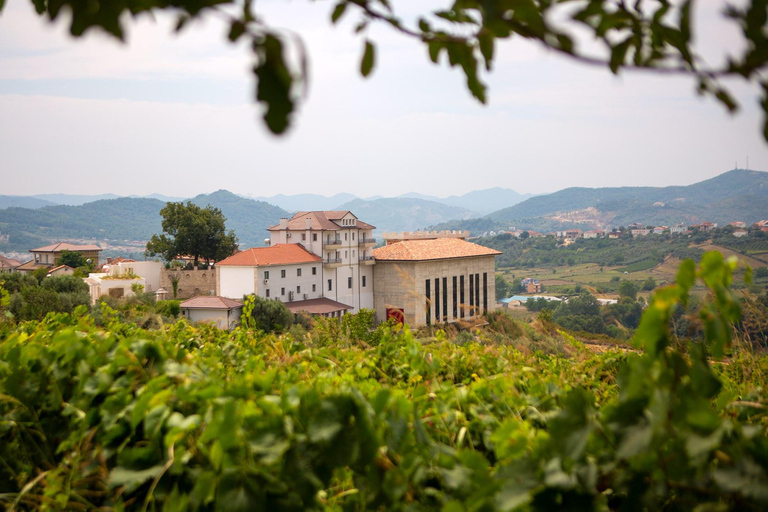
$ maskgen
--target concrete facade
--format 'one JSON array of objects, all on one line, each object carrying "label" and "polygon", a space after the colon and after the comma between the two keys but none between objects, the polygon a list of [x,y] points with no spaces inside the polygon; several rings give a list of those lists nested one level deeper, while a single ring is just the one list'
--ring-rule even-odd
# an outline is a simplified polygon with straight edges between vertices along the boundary
[{"label": "concrete facade", "polygon": [[492,311],[496,308],[495,285],[495,256],[483,256],[452,258],[424,261],[377,261],[374,281],[376,317],[378,321],[387,321],[388,311],[401,309],[405,322],[411,326],[431,325],[459,321],[470,321],[481,315],[486,311]]},{"label": "concrete facade", "polygon": [[286,303],[323,297],[322,282],[322,262],[283,265],[255,266],[236,266],[222,265],[216,267],[216,295],[234,299],[241,299],[245,296],[253,294],[263,298],[276,299]]},{"label": "concrete facade", "polygon": [[162,269],[160,276],[160,287],[164,289],[168,292],[168,298],[174,298],[173,293],[172,278],[178,279],[178,286],[176,298],[184,299],[202,295],[214,295],[216,292],[216,274],[215,269],[203,268],[205,269],[192,270]]}]

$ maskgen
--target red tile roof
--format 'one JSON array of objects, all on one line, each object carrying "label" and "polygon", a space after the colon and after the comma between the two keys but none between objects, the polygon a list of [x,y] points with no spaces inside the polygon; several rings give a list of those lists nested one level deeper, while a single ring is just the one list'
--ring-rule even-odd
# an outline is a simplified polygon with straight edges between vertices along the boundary
[{"label": "red tile roof", "polygon": [[374,259],[378,261],[418,261],[494,255],[503,254],[498,251],[456,238],[439,238],[427,240],[409,240],[390,244],[373,250]]},{"label": "red tile roof", "polygon": [[352,307],[328,298],[317,298],[301,301],[288,302],[284,304],[294,314],[300,311],[305,311],[311,314],[325,314],[353,309]]},{"label": "red tile roof", "polygon": [[0,256],[0,269],[9,269],[17,267],[21,265],[21,262],[18,261],[14,259],[7,258],[1,255]]},{"label": "red tile roof", "polygon": [[199,296],[186,300],[180,304],[180,308],[195,309],[233,309],[242,306],[242,302],[235,300],[217,296]]},{"label": "red tile roof", "polygon": [[92,244],[88,245],[80,245],[63,242],[54,244],[34,249],[29,250],[29,252],[60,252],[65,250],[72,251],[100,251],[103,249],[101,247]]},{"label": "red tile roof", "polygon": [[49,274],[61,269],[65,269],[67,268],[74,271],[75,270],[71,267],[67,265],[62,264],[62,265],[57,266],[48,271]]},{"label": "red tile roof", "polygon": [[[352,212],[348,211],[302,211],[297,213],[288,220],[287,229],[292,230],[306,230],[306,220],[310,219],[310,229],[315,230],[328,230],[351,229],[374,229],[376,227],[356,219],[356,226],[343,226],[334,221],[340,221],[343,217]],[[280,224],[267,228],[271,231],[276,231],[281,229]]]},{"label": "red tile roof", "polygon": [[240,252],[217,263],[218,266],[263,266],[307,263],[323,261],[320,257],[308,251],[300,244],[276,244],[269,247],[250,248]]}]

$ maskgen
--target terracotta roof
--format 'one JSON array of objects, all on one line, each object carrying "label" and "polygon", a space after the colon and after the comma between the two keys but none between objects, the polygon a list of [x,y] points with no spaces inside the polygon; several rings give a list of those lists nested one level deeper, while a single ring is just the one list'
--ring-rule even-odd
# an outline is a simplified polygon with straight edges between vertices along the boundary
[{"label": "terracotta roof", "polygon": [[242,302],[235,300],[217,296],[199,296],[186,300],[180,304],[180,308],[197,309],[232,309],[242,306]]},{"label": "terracotta roof", "polygon": [[[300,211],[288,220],[287,230],[306,230],[306,220],[310,219],[310,229],[315,230],[329,230],[352,229],[356,228],[361,229],[375,229],[375,227],[357,219],[355,226],[342,226],[334,221],[339,221],[346,215],[352,213],[349,211]],[[269,227],[268,230],[272,231],[281,230],[280,224]]]},{"label": "terracotta roof", "polygon": [[32,271],[36,270],[40,268],[50,268],[50,265],[36,263],[33,259],[22,264],[14,269],[17,271]]},{"label": "terracotta roof", "polygon": [[320,257],[308,251],[300,244],[276,244],[269,247],[262,247],[246,249],[217,263],[217,266],[262,266],[307,263],[323,261]]},{"label": "terracotta roof", "polygon": [[6,269],[18,267],[22,263],[14,259],[7,258],[1,255],[0,256],[0,269]]},{"label": "terracotta roof", "polygon": [[34,249],[29,250],[29,252],[60,252],[65,250],[72,251],[100,251],[103,249],[101,247],[92,244],[88,245],[80,245],[63,242],[58,243]]},{"label": "terracotta roof", "polygon": [[69,268],[69,269],[74,271],[75,270],[71,267],[67,265],[61,265],[57,266],[48,271],[49,274],[54,272],[60,269]]},{"label": "terracotta roof", "polygon": [[427,240],[409,240],[390,244],[373,250],[374,260],[411,261],[432,260],[479,256],[498,255],[502,252],[456,238],[439,238]]},{"label": "terracotta roof", "polygon": [[305,311],[311,314],[325,314],[353,309],[352,307],[328,298],[318,298],[301,301],[297,301],[284,303],[287,308],[294,314],[300,311]]}]

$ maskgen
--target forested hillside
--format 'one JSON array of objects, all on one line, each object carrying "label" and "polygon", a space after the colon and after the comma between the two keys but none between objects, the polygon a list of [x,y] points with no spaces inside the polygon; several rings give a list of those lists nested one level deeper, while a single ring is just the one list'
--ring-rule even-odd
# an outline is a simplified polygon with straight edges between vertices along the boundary
[{"label": "forested hillside", "polygon": [[432,224],[446,221],[450,219],[458,219],[469,218],[473,216],[472,212],[463,208],[443,204],[422,199],[410,198],[383,198],[374,200],[367,200],[357,199],[339,206],[337,210],[350,210],[360,219],[375,226],[382,231],[409,231],[423,229]]}]

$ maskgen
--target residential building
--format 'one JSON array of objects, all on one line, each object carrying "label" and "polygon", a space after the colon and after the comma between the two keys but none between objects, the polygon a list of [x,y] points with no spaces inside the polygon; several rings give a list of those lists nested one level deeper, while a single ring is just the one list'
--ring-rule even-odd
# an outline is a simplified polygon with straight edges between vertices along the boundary
[{"label": "residential building", "polygon": [[296,213],[291,219],[281,219],[279,224],[269,228],[270,236],[269,242],[270,246],[282,244],[301,244],[309,252],[321,258],[318,272],[322,287],[318,296],[329,299],[341,304],[350,306],[353,313],[361,309],[374,307],[373,288],[373,267],[375,263],[372,250],[376,243],[372,233],[375,227],[359,220],[351,211],[305,211]]},{"label": "residential building", "polygon": [[733,236],[738,237],[743,237],[748,235],[748,231],[744,229],[737,229],[733,231]]},{"label": "residential building", "polygon": [[74,270],[72,267],[65,265],[60,265],[50,269],[47,273],[47,276],[54,277],[69,276],[74,274]]},{"label": "residential building", "polygon": [[[455,238],[465,240],[469,237],[470,231],[466,230],[445,230],[441,231],[427,231],[405,232],[382,232],[382,238],[387,245],[406,240],[427,240],[441,238]],[[514,234],[513,232],[507,231],[504,233]]]},{"label": "residential building", "polygon": [[570,241],[574,241],[581,237],[582,233],[582,230],[578,229],[569,229],[565,231],[565,239]]},{"label": "residential building", "polygon": [[734,221],[729,223],[729,226],[736,228],[741,228],[743,229],[747,227],[745,222],[741,221]]},{"label": "residential building", "polygon": [[117,265],[102,266],[102,272],[91,273],[84,280],[89,286],[89,294],[94,305],[102,295],[116,298],[124,298],[133,296],[139,288],[143,292],[156,292],[160,289],[160,276],[163,268],[162,263],[155,261],[138,262],[131,260],[120,261]]},{"label": "residential building", "polygon": [[598,238],[599,234],[596,230],[588,230],[583,233],[583,238],[588,239],[593,239]]},{"label": "residential building", "polygon": [[521,284],[525,289],[527,293],[542,293],[543,289],[542,286],[538,280],[533,278],[525,278],[521,280]]},{"label": "residential building", "polygon": [[376,267],[374,284],[376,317],[380,322],[392,318],[413,326],[431,325],[457,321],[471,321],[496,307],[495,292],[495,256],[501,252],[457,238],[438,238],[426,240],[404,240],[374,249],[373,254],[376,259]]},{"label": "residential building", "polygon": [[21,265],[19,261],[14,259],[3,257],[5,256],[0,255],[0,273],[8,273],[14,271],[14,269]]},{"label": "residential building", "polygon": [[651,230],[646,228],[632,228],[634,229],[630,229],[630,231],[633,237],[644,236],[648,236],[646,235],[650,234]]},{"label": "residential building", "polygon": [[222,297],[214,296],[201,296],[183,301],[180,305],[182,315],[191,322],[200,322],[211,323],[221,329],[232,329],[239,325],[242,312],[243,303],[239,301]]},{"label": "residential building", "polygon": [[697,228],[701,231],[710,231],[716,229],[718,225],[717,223],[705,222],[702,223],[698,225],[691,226],[691,229]]},{"label": "residential building", "polygon": [[675,226],[673,226],[669,228],[670,234],[679,234],[683,233],[687,231],[687,227],[682,223]]},{"label": "residential building", "polygon": [[90,260],[97,269],[99,266],[99,253],[103,250],[98,245],[81,245],[61,242],[59,243],[29,250],[34,255],[34,259],[27,262],[16,268],[16,271],[30,273],[40,268],[52,268],[58,266],[61,255],[65,251],[74,252],[78,252],[85,258]]},{"label": "residential building", "polygon": [[609,233],[608,238],[611,239],[617,239],[621,237],[621,233],[617,231],[615,232],[613,232]]}]

